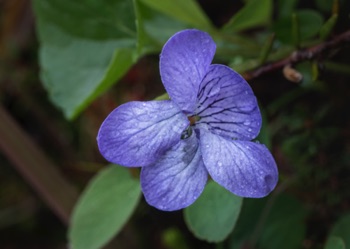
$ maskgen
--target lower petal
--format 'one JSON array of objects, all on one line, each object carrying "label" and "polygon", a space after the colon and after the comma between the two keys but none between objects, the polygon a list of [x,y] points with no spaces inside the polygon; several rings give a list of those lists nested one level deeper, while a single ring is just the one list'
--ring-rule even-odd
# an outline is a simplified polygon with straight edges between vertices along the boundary
[{"label": "lower petal", "polygon": [[141,175],[141,185],[146,201],[151,205],[161,210],[168,211],[178,210],[186,207],[192,204],[199,196],[202,192],[206,183],[208,174],[204,166],[197,138],[194,133],[189,138],[182,140],[170,150],[154,165],[148,167],[142,168]]},{"label": "lower petal", "polygon": [[239,196],[257,198],[267,196],[275,187],[278,180],[278,173],[276,164],[270,152],[264,145],[247,141],[229,140],[209,132],[203,131],[200,135],[203,158],[204,163],[211,177],[218,183],[233,193]]},{"label": "lower petal", "polygon": [[170,101],[129,102],[122,105],[115,109],[106,119],[101,126],[97,138],[98,146],[101,153],[108,161],[125,166],[146,166],[155,162],[168,150],[180,141],[181,135],[189,124],[187,117],[183,114],[179,108]]}]

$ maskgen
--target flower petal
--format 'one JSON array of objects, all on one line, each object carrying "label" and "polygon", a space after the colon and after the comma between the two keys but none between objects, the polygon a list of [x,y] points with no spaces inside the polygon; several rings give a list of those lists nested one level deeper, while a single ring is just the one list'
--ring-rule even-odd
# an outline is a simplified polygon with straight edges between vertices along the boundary
[{"label": "flower petal", "polygon": [[276,186],[278,179],[278,173],[276,164],[270,152],[264,145],[247,141],[229,140],[206,131],[201,131],[200,136],[201,141],[200,146],[202,151],[204,163],[211,177],[218,183],[236,195],[244,197],[252,197],[254,198],[263,197],[270,193]]},{"label": "flower petal", "polygon": [[182,133],[190,123],[187,118],[173,102],[167,99],[166,101],[129,102],[118,107],[108,116],[101,126],[97,137],[98,145],[101,153],[108,161],[126,166],[146,166],[153,163],[157,160],[169,149],[179,142]]},{"label": "flower petal", "polygon": [[198,88],[200,83],[205,75],[214,56],[216,48],[215,44],[211,37],[206,33],[201,31],[192,29],[179,32],[170,38],[164,46],[160,56],[160,72],[163,84],[171,99],[186,113],[191,113],[195,110]]},{"label": "flower petal", "polygon": [[211,65],[208,72],[202,82],[200,88],[198,95],[198,105],[194,115],[200,116],[200,120],[196,123],[197,127],[209,130],[214,133],[228,138],[232,138],[242,140],[250,140],[255,138],[259,133],[261,126],[261,116],[256,98],[247,82],[237,73],[227,66],[221,65]]},{"label": "flower petal", "polygon": [[148,167],[142,168],[141,175],[141,185],[146,201],[151,205],[161,210],[168,211],[178,210],[186,207],[192,204],[199,196],[202,192],[206,183],[208,174],[204,166],[199,147],[198,141],[194,133],[192,136],[186,139],[182,140],[170,150],[154,165]]}]

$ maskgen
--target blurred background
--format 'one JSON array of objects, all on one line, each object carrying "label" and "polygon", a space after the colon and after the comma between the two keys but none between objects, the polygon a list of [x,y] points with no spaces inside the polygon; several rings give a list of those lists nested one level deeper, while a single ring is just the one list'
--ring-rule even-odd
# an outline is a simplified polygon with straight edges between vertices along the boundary
[{"label": "blurred background", "polygon": [[[110,111],[120,104],[132,100],[150,100],[164,93],[158,70],[158,53],[150,53],[140,58],[115,85],[97,98],[74,120],[67,120],[61,110],[52,103],[39,77],[40,67],[38,55],[39,43],[36,27],[36,21],[31,1],[17,0],[0,0],[0,248],[8,249],[27,248],[67,248],[67,228],[70,213],[79,194],[92,176],[107,164],[99,154],[95,139],[99,126]],[[279,207],[275,210],[285,210],[280,221],[286,216],[295,214],[288,207],[298,213],[298,226],[302,232],[294,237],[295,248],[322,248],[331,230],[339,219],[350,212],[350,45],[350,34],[345,35],[340,42],[333,44],[328,43],[350,29],[349,1],[320,1],[296,1],[296,9],[312,9],[326,21],[335,12],[340,15],[326,40],[302,44],[302,48],[311,48],[320,44],[328,44],[326,49],[314,55],[311,60],[300,59],[293,69],[277,65],[257,75],[253,68],[241,68],[242,62],[239,56],[229,62],[231,66],[241,72],[248,80],[260,102],[265,121],[260,140],[271,148],[280,172],[280,183],[276,191],[287,195],[277,200]],[[148,206],[142,199],[131,219],[111,244],[110,248],[237,248],[234,244],[236,233],[220,244],[209,243],[195,239],[184,223],[181,211],[166,213]],[[221,27],[244,6],[244,1],[212,0],[197,0],[200,6],[215,26]],[[287,29],[288,23],[279,22],[276,27],[271,22],[268,26],[244,31],[245,38],[256,39],[256,31],[267,30],[268,35],[276,32],[274,47],[284,43],[283,30]],[[283,231],[280,235],[274,232],[284,229],[287,234],[294,233],[287,222],[272,229],[265,239],[276,236],[283,240]],[[279,15],[278,1],[274,1],[273,20],[277,20]],[[274,248],[269,246],[249,246],[243,242],[238,248]],[[252,223],[250,230],[259,233],[258,224]],[[228,62],[219,54],[216,61]],[[303,81],[298,81],[299,74],[303,75]],[[299,50],[298,45],[290,51]],[[288,58],[289,53],[279,59]]]}]

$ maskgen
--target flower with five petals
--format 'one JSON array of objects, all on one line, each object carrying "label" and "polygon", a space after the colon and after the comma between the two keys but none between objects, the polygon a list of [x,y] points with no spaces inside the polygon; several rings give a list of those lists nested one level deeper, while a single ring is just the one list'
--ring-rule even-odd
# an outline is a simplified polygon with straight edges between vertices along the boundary
[{"label": "flower with five petals", "polygon": [[247,82],[237,73],[227,66],[211,63],[217,46],[207,33],[193,29],[179,32],[172,36],[163,47],[160,57],[160,77],[171,100],[137,102],[129,102],[118,107],[107,117],[101,126],[97,138],[99,150],[108,161],[128,167],[141,167],[141,187],[147,202],[158,209],[168,211],[177,210],[191,205],[203,191],[209,176],[215,181],[238,196],[255,198],[267,196],[275,187],[278,179],[276,163],[268,149],[262,144],[252,141],[259,133],[262,120],[256,98]]}]

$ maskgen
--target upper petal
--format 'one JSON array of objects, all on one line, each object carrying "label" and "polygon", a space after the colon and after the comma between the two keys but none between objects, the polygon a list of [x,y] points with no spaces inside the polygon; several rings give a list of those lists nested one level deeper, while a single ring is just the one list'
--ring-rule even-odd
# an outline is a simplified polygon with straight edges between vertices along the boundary
[{"label": "upper petal", "polygon": [[186,139],[182,140],[170,150],[154,165],[142,168],[141,175],[141,185],[146,201],[151,205],[161,210],[168,211],[178,210],[186,207],[192,204],[199,196],[202,192],[206,183],[208,174],[204,166],[197,138],[193,133],[192,136]]},{"label": "upper petal", "polygon": [[263,197],[270,193],[276,186],[278,179],[278,173],[276,164],[270,152],[264,145],[247,141],[231,141],[216,135],[209,132],[201,132],[200,138],[201,140],[201,147],[204,163],[211,177],[218,183],[236,195],[244,197],[252,197],[254,198]]},{"label": "upper petal", "polygon": [[261,126],[261,116],[257,101],[251,88],[245,80],[237,73],[227,66],[221,65],[211,65],[208,72],[200,85],[198,96],[198,105],[195,114],[199,116],[200,120],[195,124],[199,127],[209,130],[214,133],[225,137],[243,140],[250,140],[255,138],[259,133]]},{"label": "upper petal", "polygon": [[163,84],[170,97],[184,112],[191,113],[195,110],[196,100],[199,85],[206,73],[215,53],[216,47],[215,43],[207,33],[197,30],[192,29],[179,32],[172,36],[163,47],[160,57],[160,73]]},{"label": "upper petal", "polygon": [[187,118],[178,107],[169,100],[164,101],[129,102],[120,106],[110,113],[101,126],[97,138],[98,146],[101,153],[108,161],[126,166],[145,166],[153,163],[169,149],[179,142],[182,133],[190,123]]}]

